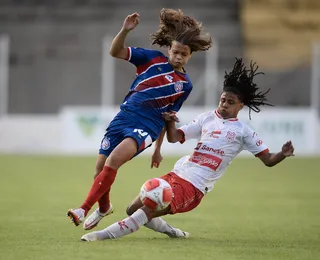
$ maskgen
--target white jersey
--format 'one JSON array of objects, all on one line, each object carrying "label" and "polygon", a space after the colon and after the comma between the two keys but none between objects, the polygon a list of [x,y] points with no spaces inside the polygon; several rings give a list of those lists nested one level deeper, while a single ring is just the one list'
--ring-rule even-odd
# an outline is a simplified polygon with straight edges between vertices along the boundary
[{"label": "white jersey", "polygon": [[269,151],[267,147],[253,130],[246,124],[240,121],[236,118],[232,119],[224,119],[215,111],[210,111],[199,115],[191,122],[178,129],[183,132],[184,138],[181,143],[189,139],[198,139],[199,141],[191,156],[185,156],[178,160],[175,165],[173,171],[180,177],[190,182],[197,188],[204,193],[208,192],[212,190],[215,182],[223,175],[226,169],[231,163],[234,157],[239,154],[242,150],[247,150],[256,156]]}]

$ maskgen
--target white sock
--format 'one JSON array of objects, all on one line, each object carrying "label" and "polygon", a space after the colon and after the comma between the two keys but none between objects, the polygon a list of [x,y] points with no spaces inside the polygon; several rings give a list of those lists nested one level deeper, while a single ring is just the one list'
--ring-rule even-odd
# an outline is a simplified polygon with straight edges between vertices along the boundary
[{"label": "white sock", "polygon": [[113,239],[121,237],[137,231],[140,227],[148,222],[148,220],[147,216],[143,210],[139,209],[130,216],[126,218],[125,219],[115,223],[100,231],[95,232],[99,240],[108,239]]},{"label": "white sock", "polygon": [[151,220],[151,221],[145,224],[146,227],[155,231],[158,232],[166,234],[170,237],[183,237],[185,236],[185,232],[184,232],[179,229],[175,228],[170,225],[160,217],[158,217]]}]

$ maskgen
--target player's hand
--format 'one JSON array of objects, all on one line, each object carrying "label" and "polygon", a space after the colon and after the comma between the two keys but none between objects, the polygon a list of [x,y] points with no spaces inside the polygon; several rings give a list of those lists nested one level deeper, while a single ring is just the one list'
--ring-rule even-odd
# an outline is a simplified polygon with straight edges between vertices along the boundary
[{"label": "player's hand", "polygon": [[151,168],[156,167],[154,168],[158,168],[163,159],[163,158],[160,152],[154,152],[151,159]]},{"label": "player's hand", "polygon": [[294,149],[293,145],[291,141],[287,141],[282,147],[282,152],[285,157],[295,156],[294,155]]},{"label": "player's hand", "polygon": [[163,112],[162,115],[163,119],[168,122],[172,121],[176,122],[180,122],[179,118],[177,117],[175,112]]},{"label": "player's hand", "polygon": [[129,31],[133,30],[139,23],[139,17],[140,17],[138,13],[136,12],[132,14],[127,16],[124,21],[123,25],[123,29]]}]

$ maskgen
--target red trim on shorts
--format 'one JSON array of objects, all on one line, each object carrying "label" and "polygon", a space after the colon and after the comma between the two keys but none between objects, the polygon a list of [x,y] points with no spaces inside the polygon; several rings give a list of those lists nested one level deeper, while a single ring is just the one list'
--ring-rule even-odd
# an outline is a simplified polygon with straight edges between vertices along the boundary
[{"label": "red trim on shorts", "polygon": [[138,150],[138,151],[142,151],[145,147],[145,141],[143,141]]},{"label": "red trim on shorts", "polygon": [[262,155],[269,153],[269,149],[268,148],[264,150],[255,155],[256,157],[260,157]]}]

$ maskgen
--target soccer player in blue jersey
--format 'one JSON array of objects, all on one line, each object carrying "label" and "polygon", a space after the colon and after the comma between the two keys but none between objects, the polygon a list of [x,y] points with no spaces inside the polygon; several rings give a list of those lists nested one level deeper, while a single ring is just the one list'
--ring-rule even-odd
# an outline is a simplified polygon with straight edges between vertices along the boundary
[{"label": "soccer player in blue jersey", "polygon": [[192,53],[198,51],[206,51],[211,47],[212,43],[210,35],[203,33],[203,25],[191,17],[185,16],[181,10],[162,9],[160,13],[160,23],[158,31],[151,35],[154,44],[168,47],[168,58],[161,51],[130,47],[125,46],[126,36],[139,24],[139,13],[134,13],[126,17],[120,31],[115,37],[110,48],[110,53],[113,57],[126,60],[136,66],[136,77],[131,86],[128,93],[120,107],[120,111],[111,122],[102,141],[96,165],[95,180],[84,202],[79,208],[68,210],[67,215],[77,227],[82,222],[93,205],[98,201],[99,207],[84,221],[84,229],[89,230],[96,226],[103,217],[113,212],[113,208],[109,197],[111,186],[115,179],[118,169],[125,163],[147,148],[155,141],[155,148],[152,158],[151,166],[158,167],[162,159],[160,149],[165,131],[165,124],[162,117],[163,112],[177,112],[192,90],[192,84],[184,68],[190,58]]}]

